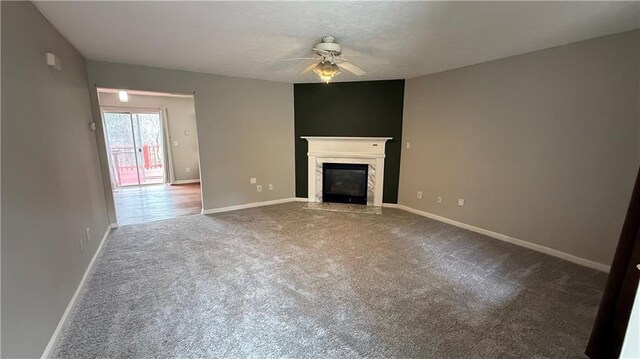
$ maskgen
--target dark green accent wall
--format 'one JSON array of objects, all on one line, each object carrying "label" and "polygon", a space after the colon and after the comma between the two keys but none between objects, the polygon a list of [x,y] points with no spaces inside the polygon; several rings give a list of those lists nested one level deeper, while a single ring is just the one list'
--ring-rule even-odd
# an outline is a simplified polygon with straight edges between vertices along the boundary
[{"label": "dark green accent wall", "polygon": [[383,198],[384,203],[397,203],[400,165],[404,86],[404,80],[350,82],[323,84],[295,84],[294,88],[296,197],[307,197],[307,157],[308,143],[300,136],[342,136],[365,137],[393,137],[386,145],[385,172]]}]

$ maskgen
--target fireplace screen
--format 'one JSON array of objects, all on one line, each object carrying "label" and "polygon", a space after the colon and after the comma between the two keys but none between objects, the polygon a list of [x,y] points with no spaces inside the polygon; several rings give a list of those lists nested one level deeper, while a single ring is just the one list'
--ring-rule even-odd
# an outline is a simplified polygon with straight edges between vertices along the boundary
[{"label": "fireplace screen", "polygon": [[342,203],[367,204],[367,191],[368,165],[364,164],[323,163],[323,202],[337,202]]}]

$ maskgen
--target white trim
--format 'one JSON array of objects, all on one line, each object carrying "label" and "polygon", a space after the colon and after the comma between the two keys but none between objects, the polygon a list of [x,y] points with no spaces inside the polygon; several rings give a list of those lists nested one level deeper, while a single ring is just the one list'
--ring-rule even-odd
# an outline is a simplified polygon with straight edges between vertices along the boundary
[{"label": "white trim", "polygon": [[312,156],[319,157],[347,158],[371,159],[384,158],[387,156],[384,153],[380,154],[375,154],[363,152],[348,152],[326,151],[311,151],[306,154],[310,157]]},{"label": "white trim", "polygon": [[109,236],[114,225],[115,224],[110,224],[107,228],[103,237],[99,245],[87,267],[80,282],[79,283],[77,288],[62,316],[40,359],[47,359],[51,355],[61,336],[67,324],[70,315],[77,303],[80,295],[82,293],[88,277],[92,270],[96,260],[100,253],[106,240]]},{"label": "white trim", "polygon": [[203,210],[201,214],[212,214],[225,212],[238,210],[251,208],[271,205],[291,202],[306,201],[308,200],[305,198],[297,198],[294,197],[290,198],[281,199],[259,202],[223,207],[212,209]]},{"label": "white trim", "polygon": [[191,179],[187,180],[177,180],[172,182],[171,185],[189,184],[192,183],[200,183],[200,179]]},{"label": "white trim", "polygon": [[119,224],[117,223],[111,223],[110,226],[111,229],[115,229],[119,227]]},{"label": "white trim", "polygon": [[362,137],[330,136],[300,136],[301,139],[321,140],[328,141],[339,140],[360,141],[358,140],[365,141],[385,141],[393,139],[393,137]]},{"label": "white trim", "polygon": [[167,107],[165,107],[162,109],[164,117],[162,115],[163,127],[164,143],[168,145],[163,147],[167,154],[167,167],[169,175],[168,183],[173,184],[175,180],[174,181],[175,176],[174,172],[173,163],[172,144],[170,136],[169,117],[169,111]]},{"label": "white trim", "polygon": [[[170,97],[189,98],[193,98],[193,94],[170,93],[164,92],[147,91],[135,90],[131,90],[125,89],[126,92],[131,95],[151,96],[160,97]],[[122,89],[101,88],[97,88],[99,93],[117,93]]]},{"label": "white trim", "polygon": [[416,209],[404,205],[396,204],[384,203],[382,207],[395,208],[400,209],[412,213],[462,228],[523,247],[546,254],[572,262],[584,266],[605,272],[609,272],[610,266],[583,258],[544,246],[519,239],[489,230],[478,227],[443,217]]}]

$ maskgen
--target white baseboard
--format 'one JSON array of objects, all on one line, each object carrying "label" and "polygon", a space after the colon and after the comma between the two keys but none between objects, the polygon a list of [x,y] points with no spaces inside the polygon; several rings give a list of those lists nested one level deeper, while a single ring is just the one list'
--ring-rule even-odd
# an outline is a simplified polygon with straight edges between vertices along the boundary
[{"label": "white baseboard", "polygon": [[605,272],[609,272],[610,266],[573,255],[554,249],[508,236],[503,234],[492,231],[471,225],[412,208],[404,205],[396,204],[389,204],[385,203],[382,207],[397,208],[422,216],[449,224],[491,237],[497,239],[556,257],[584,266]]},{"label": "white baseboard", "polygon": [[88,277],[92,270],[96,260],[100,253],[106,240],[111,232],[114,224],[110,224],[107,228],[100,243],[87,267],[79,284],[76,290],[62,316],[56,328],[41,357],[41,359],[47,359],[51,355],[59,340],[62,333],[63,333],[70,315],[77,303],[86,283]]},{"label": "white baseboard", "polygon": [[296,202],[301,200],[298,198],[293,197],[289,198],[258,202],[252,203],[239,205],[224,207],[212,209],[203,210],[201,214],[210,214],[219,213],[238,210],[257,207],[286,203],[291,202]]},{"label": "white baseboard", "polygon": [[187,180],[177,180],[172,182],[171,185],[189,184],[194,183],[200,183],[200,179],[191,179]]}]

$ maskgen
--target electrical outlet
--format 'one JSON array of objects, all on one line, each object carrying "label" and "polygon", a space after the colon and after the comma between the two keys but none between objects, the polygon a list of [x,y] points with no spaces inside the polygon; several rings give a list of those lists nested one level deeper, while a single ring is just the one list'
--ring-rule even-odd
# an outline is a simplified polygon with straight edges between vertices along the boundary
[{"label": "electrical outlet", "polygon": [[86,238],[87,242],[91,241],[90,228],[88,227],[86,227],[85,234],[86,234]]},{"label": "electrical outlet", "polygon": [[190,131],[189,130],[185,130],[184,133],[185,136],[189,136],[190,135]]},{"label": "electrical outlet", "polygon": [[178,146],[178,141],[174,141],[174,146]]},{"label": "electrical outlet", "polygon": [[458,201],[458,206],[462,207],[464,206],[464,202],[465,200],[461,198],[459,198]]},{"label": "electrical outlet", "polygon": [[417,193],[417,197],[418,199],[422,199],[423,194],[421,193],[423,192],[419,191]]},{"label": "electrical outlet", "polygon": [[442,203],[442,201],[443,201],[441,196],[438,196],[437,199],[437,203]]},{"label": "electrical outlet", "polygon": [[255,184],[257,183],[257,179],[255,178],[250,178],[250,184]]},{"label": "electrical outlet", "polygon": [[274,186],[273,188],[273,184],[269,184],[268,188],[269,188],[270,191],[273,190]]},{"label": "electrical outlet", "polygon": [[190,173],[190,168],[186,167],[188,168],[185,168],[185,172],[188,173]]},{"label": "electrical outlet", "polygon": [[409,149],[410,149],[411,145],[410,142],[406,142],[406,148]]},{"label": "electrical outlet", "polygon": [[262,186],[261,185],[257,185],[257,192],[262,192]]}]

